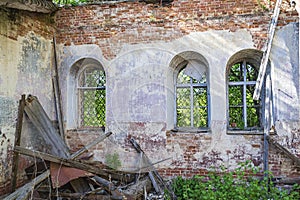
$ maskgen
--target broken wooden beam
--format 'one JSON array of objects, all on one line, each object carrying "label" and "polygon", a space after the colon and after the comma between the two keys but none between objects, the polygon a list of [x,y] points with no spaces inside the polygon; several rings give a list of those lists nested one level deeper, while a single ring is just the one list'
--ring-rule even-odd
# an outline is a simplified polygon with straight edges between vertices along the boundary
[{"label": "broken wooden beam", "polygon": [[53,43],[54,61],[54,66],[53,75],[52,79],[54,88],[54,98],[56,109],[56,114],[58,122],[59,128],[59,132],[62,139],[65,143],[65,132],[63,120],[62,103],[61,91],[60,86],[59,79],[58,64],[57,60],[56,39],[54,35],[53,39]]},{"label": "broken wooden beam", "polygon": [[70,156],[69,149],[62,139],[58,133],[56,128],[53,125],[50,119],[41,105],[38,100],[37,97],[29,95],[26,100],[26,105],[24,109],[24,110],[31,122],[32,122],[46,142],[51,145],[51,154],[64,158],[68,158]]},{"label": "broken wooden beam", "polygon": [[19,188],[14,192],[9,195],[2,200],[16,200],[14,199],[21,200],[27,200],[29,195],[36,186],[37,185],[50,176],[50,171],[48,170],[42,174],[38,176],[30,182]]},{"label": "broken wooden beam", "polygon": [[[170,186],[166,185],[163,179],[155,168],[153,164],[149,158],[144,152],[141,148],[139,144],[132,138],[131,137],[130,141],[134,147],[137,151],[137,152],[141,153],[142,157],[143,158],[145,159],[148,166],[151,166],[151,170],[149,170],[149,177],[157,194],[162,195],[163,195],[165,189],[166,190],[167,190],[171,196],[172,199],[177,199],[177,198],[173,190]],[[158,185],[157,183],[158,180]],[[157,182],[156,180],[157,178]]]},{"label": "broken wooden beam", "polygon": [[267,139],[271,145],[272,144],[275,147],[281,152],[283,153],[293,161],[294,161],[298,168],[299,166],[300,168],[300,158],[289,151],[288,149],[281,145],[279,143],[269,136],[268,135]]},{"label": "broken wooden beam", "polygon": [[[21,141],[21,135],[23,122],[23,118],[25,105],[25,95],[23,94],[19,102],[18,113],[16,128],[15,135],[15,141],[14,146],[19,146]],[[15,152],[14,151],[12,167],[11,190],[12,192],[15,191],[16,187],[18,170],[19,157],[19,153]]]},{"label": "broken wooden beam", "polygon": [[18,146],[16,146],[14,151],[18,152],[21,154],[37,158],[38,157],[42,159],[69,167],[80,169],[91,173],[94,174],[105,177],[109,177],[110,176],[111,178],[124,181],[125,173],[126,175],[126,181],[133,181],[134,179],[134,174],[130,173],[131,172],[113,171],[104,169],[84,163],[84,161],[79,160],[75,160],[62,158],[42,152],[28,149]]},{"label": "broken wooden beam", "polygon": [[[155,190],[158,194],[163,194],[165,186],[165,185],[163,180],[157,171],[148,157],[141,148],[139,144],[132,138],[131,137],[130,141],[137,152],[141,154],[142,158],[145,158],[147,165],[151,166],[152,170],[148,172],[149,177],[152,183]],[[159,184],[157,182],[155,178],[156,176],[157,180],[158,178]],[[161,188],[161,184],[163,186],[164,188]]]},{"label": "broken wooden beam", "polygon": [[107,133],[106,133],[102,135],[89,144],[85,146],[81,149],[78,151],[74,153],[69,157],[72,159],[74,159],[81,155],[87,151],[92,147],[96,145],[100,142],[104,140],[105,138],[109,137],[112,133],[113,132],[109,132]]},{"label": "broken wooden beam", "polygon": [[110,174],[103,170],[96,167],[85,164],[77,160],[72,160],[68,159],[60,158],[56,156],[48,154],[43,152],[32,150],[27,149],[19,146],[15,146],[15,151],[21,154],[33,157],[38,157],[44,160],[45,160],[59,164],[70,167],[81,169],[88,172],[104,176],[108,176]]},{"label": "broken wooden beam", "polygon": [[116,188],[116,186],[111,182],[107,180],[97,176],[93,176],[95,177],[90,178],[96,182],[101,184],[105,189],[110,190],[115,190]]}]

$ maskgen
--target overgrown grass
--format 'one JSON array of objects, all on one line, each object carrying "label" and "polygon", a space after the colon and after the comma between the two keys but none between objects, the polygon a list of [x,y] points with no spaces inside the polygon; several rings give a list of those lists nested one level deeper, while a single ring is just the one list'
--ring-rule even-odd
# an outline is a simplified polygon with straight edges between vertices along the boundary
[{"label": "overgrown grass", "polygon": [[[259,170],[256,167],[252,167],[249,161],[243,163],[235,170],[231,172],[228,172],[224,169],[218,171],[216,170],[212,170],[207,177],[200,176],[196,176],[190,179],[185,179],[181,177],[175,178],[172,182],[172,186],[173,190],[176,195],[178,200],[266,200],[270,199],[275,200],[281,199],[288,200],[296,200],[300,199],[299,189],[299,185],[294,185],[291,190],[281,189],[275,186],[271,180],[272,176],[269,172],[268,176],[259,178],[258,175]],[[166,191],[165,198],[167,200],[171,200],[170,196]]]}]

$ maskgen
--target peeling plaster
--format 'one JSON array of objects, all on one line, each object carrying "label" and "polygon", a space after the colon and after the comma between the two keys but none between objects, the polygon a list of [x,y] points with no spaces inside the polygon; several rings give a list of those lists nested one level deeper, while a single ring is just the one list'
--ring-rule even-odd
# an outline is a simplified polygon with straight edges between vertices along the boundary
[{"label": "peeling plaster", "polygon": [[0,95],[4,95],[10,97],[14,97],[17,86],[18,78],[18,72],[16,66],[18,65],[19,59],[18,61],[19,53],[19,43],[13,40],[7,39],[7,38],[0,35],[0,53],[1,51],[0,60]]},{"label": "peeling plaster", "polygon": [[20,44],[20,61],[17,66],[18,74],[17,87],[15,92],[19,94],[31,94],[38,97],[48,115],[49,115],[51,119],[55,118],[54,107],[53,89],[52,80],[52,75],[53,47],[51,41],[47,40],[42,37],[38,36],[33,32],[29,32],[25,37],[19,37],[18,40]]}]

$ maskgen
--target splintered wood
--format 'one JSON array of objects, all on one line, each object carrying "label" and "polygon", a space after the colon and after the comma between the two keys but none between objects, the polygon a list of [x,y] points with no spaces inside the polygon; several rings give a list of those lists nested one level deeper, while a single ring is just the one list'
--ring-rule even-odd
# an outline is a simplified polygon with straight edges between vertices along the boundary
[{"label": "splintered wood", "polygon": [[[92,147],[96,145],[112,134],[111,132],[102,134],[90,144],[86,144],[83,148],[76,152],[71,154],[68,147],[53,124],[36,97],[29,95],[25,101],[25,95],[23,95],[20,101],[14,150],[15,154],[13,176],[12,193],[4,198],[5,200],[20,199],[56,199],[60,198],[69,199],[128,199],[163,199],[164,191],[167,190],[170,194],[174,194],[167,186],[162,178],[158,173],[153,164],[136,141],[132,137],[130,141],[147,165],[147,172],[127,172],[114,170],[103,164],[79,159],[79,156],[89,151]],[[23,118],[25,114],[38,132],[38,136],[43,139],[46,144],[47,149],[43,148],[33,147],[28,148],[21,145],[21,137]],[[33,179],[23,186],[14,191],[16,186],[18,171],[18,157],[22,155],[31,157],[38,161],[30,169],[25,172],[32,170],[30,173],[35,175]],[[37,166],[42,166],[42,169],[37,170]],[[175,194],[171,198],[176,199]],[[146,195],[151,193],[151,197]],[[27,174],[28,178],[31,175]]]}]

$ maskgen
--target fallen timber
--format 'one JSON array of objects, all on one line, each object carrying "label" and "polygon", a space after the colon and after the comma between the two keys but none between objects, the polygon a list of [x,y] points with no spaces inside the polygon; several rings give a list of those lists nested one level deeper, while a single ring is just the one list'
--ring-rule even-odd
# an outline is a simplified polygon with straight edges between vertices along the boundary
[{"label": "fallen timber", "polygon": [[[28,156],[34,158],[35,162],[35,166],[40,165],[44,167],[41,169],[31,166],[25,169],[30,182],[17,189],[14,193],[14,188],[12,188],[12,193],[4,198],[7,200],[34,198],[36,194],[37,199],[55,199],[60,198],[73,199],[148,199],[163,199],[163,190],[168,189],[154,167],[155,164],[162,162],[171,158],[165,159],[152,163],[138,144],[134,141],[134,147],[141,156],[143,160],[147,160],[146,165],[131,172],[114,170],[102,164],[88,160],[80,159],[80,156],[88,152],[91,148],[99,143],[112,134],[111,132],[101,134],[93,141],[71,155],[68,147],[57,131],[53,124],[36,97],[31,95],[25,100],[25,95],[23,95],[20,101],[16,136],[17,141],[14,147],[14,152],[18,157],[23,156]],[[25,115],[37,131],[33,137],[42,138],[46,145],[29,146],[24,148],[21,135],[23,119]],[[14,182],[17,183],[18,170],[13,171]],[[17,169],[19,159],[15,159],[13,165]],[[147,198],[147,194],[155,194],[150,197]],[[28,130],[26,134],[32,134]]]}]

